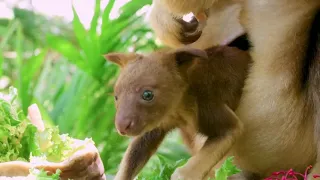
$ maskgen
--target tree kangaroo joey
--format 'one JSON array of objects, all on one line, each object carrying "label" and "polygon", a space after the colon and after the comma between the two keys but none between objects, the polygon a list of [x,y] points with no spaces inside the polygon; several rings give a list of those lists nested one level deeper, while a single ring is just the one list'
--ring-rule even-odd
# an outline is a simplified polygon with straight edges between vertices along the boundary
[{"label": "tree kangaroo joey", "polygon": [[[120,180],[128,180],[134,178],[157,149],[167,133],[176,128],[180,129],[185,142],[192,152],[192,156],[185,165],[177,169],[170,179],[198,180],[203,179],[210,169],[228,152],[235,140],[242,131],[242,123],[233,112],[238,105],[251,59],[248,52],[234,47],[222,46],[216,46],[202,50],[186,46],[178,49],[161,49],[146,55],[134,53],[110,53],[105,55],[106,59],[120,66],[121,71],[114,88],[116,107],[115,125],[119,133],[126,136],[134,137],[125,154],[115,179]],[[193,142],[197,134],[207,138],[199,150],[195,150]]]}]

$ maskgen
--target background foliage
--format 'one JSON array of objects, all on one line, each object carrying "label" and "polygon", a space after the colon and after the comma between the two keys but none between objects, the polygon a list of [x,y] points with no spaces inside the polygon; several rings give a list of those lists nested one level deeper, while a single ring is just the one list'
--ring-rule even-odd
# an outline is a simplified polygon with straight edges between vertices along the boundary
[{"label": "background foliage", "polygon": [[[10,85],[18,88],[19,100],[26,115],[27,107],[33,103],[37,103],[47,125],[58,125],[62,133],[68,133],[73,137],[83,139],[87,137],[92,137],[100,151],[105,168],[107,174],[114,175],[129,139],[120,137],[115,130],[113,120],[115,111],[113,102],[112,87],[118,73],[118,68],[114,65],[107,62],[102,55],[114,51],[129,51],[146,52],[156,49],[159,45],[155,43],[153,33],[144,21],[145,13],[141,10],[151,4],[151,0],[132,0],[121,7],[119,17],[111,19],[110,14],[116,2],[115,0],[110,0],[106,6],[102,6],[100,0],[96,0],[94,12],[89,29],[84,27],[80,20],[76,8],[70,9],[74,16],[72,23],[68,23],[63,20],[55,18],[50,18],[32,11],[13,7],[14,19],[0,19],[0,88],[2,92],[7,92]],[[174,132],[165,141],[157,153],[148,164],[142,173],[141,180],[148,176],[167,179],[177,165],[181,164],[188,155]]]}]

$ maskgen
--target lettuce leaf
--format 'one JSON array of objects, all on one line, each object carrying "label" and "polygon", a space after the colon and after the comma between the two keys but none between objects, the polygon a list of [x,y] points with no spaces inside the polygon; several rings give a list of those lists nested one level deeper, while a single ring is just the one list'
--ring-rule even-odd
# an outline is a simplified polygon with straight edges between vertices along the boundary
[{"label": "lettuce leaf", "polygon": [[33,169],[29,171],[31,172],[30,173],[28,177],[32,179],[39,180],[60,180],[60,175],[61,171],[58,169],[55,174],[49,175],[48,174],[46,171],[42,170]]},{"label": "lettuce leaf", "polygon": [[49,127],[51,128],[47,128],[42,132],[38,132],[37,137],[38,137],[38,141],[42,155],[46,157],[46,161],[47,160],[51,162],[60,162],[62,161],[71,155],[74,151],[71,145],[72,145],[73,141],[68,135],[69,134],[64,134],[60,135],[58,127]]},{"label": "lettuce leaf", "polygon": [[5,97],[0,95],[0,163],[5,162],[17,160],[30,161],[30,157],[43,157],[47,160],[53,162],[59,162],[65,159],[77,150],[71,147],[73,142],[71,138],[66,134],[60,135],[58,127],[49,127],[40,133],[37,129],[31,122],[23,113],[19,106],[15,101],[17,94],[17,90],[11,86],[10,90],[10,94]]},{"label": "lettuce leaf", "polygon": [[238,173],[241,172],[240,169],[237,168],[233,163],[233,161],[234,157],[228,157],[225,161],[222,166],[215,171],[215,180],[228,180],[226,179],[230,176]]},{"label": "lettuce leaf", "polygon": [[32,125],[24,115],[17,105],[15,105],[14,101],[17,95],[16,89],[10,87],[10,93],[7,99],[0,98],[0,163],[4,162],[17,160],[28,161],[30,157],[30,154],[39,155],[40,151],[36,138],[36,131],[37,131],[36,127]]}]

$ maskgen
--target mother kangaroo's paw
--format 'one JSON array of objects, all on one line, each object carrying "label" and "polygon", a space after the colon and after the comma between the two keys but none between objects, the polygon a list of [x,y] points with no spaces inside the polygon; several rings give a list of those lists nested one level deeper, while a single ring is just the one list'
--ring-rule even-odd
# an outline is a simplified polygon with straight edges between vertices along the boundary
[{"label": "mother kangaroo's paw", "polygon": [[198,171],[194,170],[191,170],[183,166],[184,167],[177,168],[171,176],[171,180],[202,180],[203,178],[203,174]]}]

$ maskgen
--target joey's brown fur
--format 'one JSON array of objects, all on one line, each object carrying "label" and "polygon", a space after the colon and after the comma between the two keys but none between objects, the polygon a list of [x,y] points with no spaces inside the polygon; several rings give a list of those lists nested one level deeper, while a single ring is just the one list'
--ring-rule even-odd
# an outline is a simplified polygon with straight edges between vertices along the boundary
[{"label": "joey's brown fur", "polygon": [[[180,178],[194,180],[202,179],[208,172],[228,151],[236,138],[242,132],[242,124],[233,111],[238,105],[247,72],[251,59],[247,52],[233,47],[217,46],[203,50],[186,47],[175,50],[169,49],[162,49],[146,55],[131,53],[109,53],[105,57],[122,68],[114,89],[117,110],[115,124],[120,134],[135,137],[129,146],[121,163],[116,179],[127,180],[134,178],[156,150],[167,133],[177,127],[190,139],[185,139],[190,148],[194,149],[193,142],[195,136],[202,135],[206,137],[204,144],[199,150],[194,150],[193,155],[189,160],[186,165],[176,170],[171,178],[176,179]],[[150,91],[153,95],[150,101]]]},{"label": "joey's brown fur", "polygon": [[[240,0],[189,0],[154,0],[149,16],[149,23],[158,38],[167,46],[175,48],[180,47],[186,44],[195,48],[205,49],[217,45],[225,45],[244,33],[244,31],[238,19],[241,8]],[[183,16],[191,12],[195,12],[196,18],[199,13],[203,16],[205,10],[206,18],[201,20],[198,17],[198,21],[193,20],[191,23],[184,22],[182,19]],[[194,31],[190,31],[191,28]]]}]

